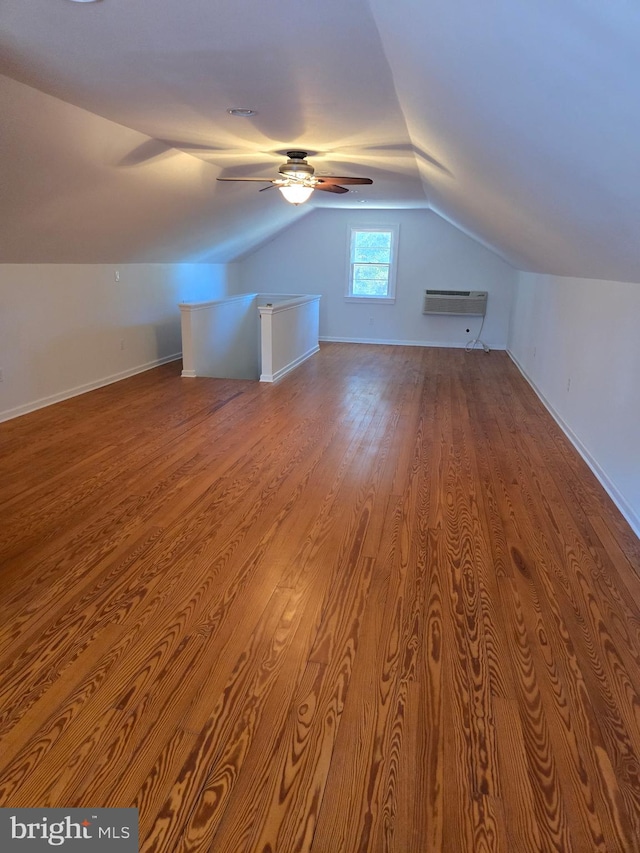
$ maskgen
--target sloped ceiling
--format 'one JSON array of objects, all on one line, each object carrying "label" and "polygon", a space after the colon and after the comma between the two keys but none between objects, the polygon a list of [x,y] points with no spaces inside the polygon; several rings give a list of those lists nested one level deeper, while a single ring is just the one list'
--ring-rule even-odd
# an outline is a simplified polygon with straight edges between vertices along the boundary
[{"label": "sloped ceiling", "polygon": [[[636,231],[640,216],[640,103],[640,11],[633,3],[605,4],[595,0],[539,0],[535,3],[458,0],[293,0],[217,2],[198,0],[108,0],[80,5],[66,0],[3,0],[0,12],[0,82],[2,192],[0,196],[0,262],[226,261],[240,256],[318,206],[430,207],[519,268],[565,275],[640,281]],[[274,175],[289,148],[307,149],[318,172],[372,176],[374,184],[343,196],[316,193],[304,207],[292,208],[275,192],[258,193],[258,185],[215,182],[220,175]],[[228,107],[254,107],[256,118],[240,120],[227,114]]]}]

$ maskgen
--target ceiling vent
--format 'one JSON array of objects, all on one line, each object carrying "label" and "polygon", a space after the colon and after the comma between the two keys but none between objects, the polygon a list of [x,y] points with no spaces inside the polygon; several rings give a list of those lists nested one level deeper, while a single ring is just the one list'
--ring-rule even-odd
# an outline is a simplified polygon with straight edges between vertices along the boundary
[{"label": "ceiling vent", "polygon": [[487,291],[425,290],[422,314],[440,314],[484,316],[486,311]]}]

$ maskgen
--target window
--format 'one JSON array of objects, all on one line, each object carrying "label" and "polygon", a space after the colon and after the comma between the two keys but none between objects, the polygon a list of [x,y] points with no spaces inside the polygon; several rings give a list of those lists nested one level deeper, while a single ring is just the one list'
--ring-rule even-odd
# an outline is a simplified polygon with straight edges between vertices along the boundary
[{"label": "window", "polygon": [[398,226],[375,226],[366,228],[351,228],[349,279],[345,300],[350,301],[395,302],[395,274],[398,232]]}]

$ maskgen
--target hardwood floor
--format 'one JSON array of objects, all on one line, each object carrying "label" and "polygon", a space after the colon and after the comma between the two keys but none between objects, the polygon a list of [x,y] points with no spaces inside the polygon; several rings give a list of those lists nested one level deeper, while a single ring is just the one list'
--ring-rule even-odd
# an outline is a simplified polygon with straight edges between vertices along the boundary
[{"label": "hardwood floor", "polygon": [[0,425],[0,603],[0,806],[138,806],[141,850],[145,853],[294,853],[526,851],[640,851],[640,544],[505,354],[325,343],[320,353],[275,387],[240,381],[181,379],[175,363]]}]

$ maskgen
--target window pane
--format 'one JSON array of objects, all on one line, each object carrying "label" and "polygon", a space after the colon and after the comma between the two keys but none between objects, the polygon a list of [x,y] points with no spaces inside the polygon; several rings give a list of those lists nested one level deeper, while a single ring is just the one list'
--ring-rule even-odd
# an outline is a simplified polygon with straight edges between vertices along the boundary
[{"label": "window pane", "polygon": [[388,281],[389,269],[387,265],[353,264],[353,286],[352,293],[357,296],[386,296],[388,292]]},{"label": "window pane", "polygon": [[380,247],[390,249],[391,245],[391,232],[385,231],[355,231],[355,248]]},{"label": "window pane", "polygon": [[352,253],[352,262],[357,263],[391,263],[391,244],[392,236],[391,232],[383,231],[356,231],[353,236]]},{"label": "window pane", "polygon": [[360,281],[354,283],[352,294],[355,296],[388,296],[388,287],[386,282],[380,281]]},{"label": "window pane", "polygon": [[370,263],[382,263],[389,264],[391,259],[390,256],[390,248],[380,247],[356,247],[354,250],[354,255],[352,260],[355,262]]},{"label": "window pane", "polygon": [[386,282],[388,279],[388,266],[381,264],[377,265],[373,264],[354,264],[354,277],[355,281],[372,279],[375,280],[383,280]]}]

